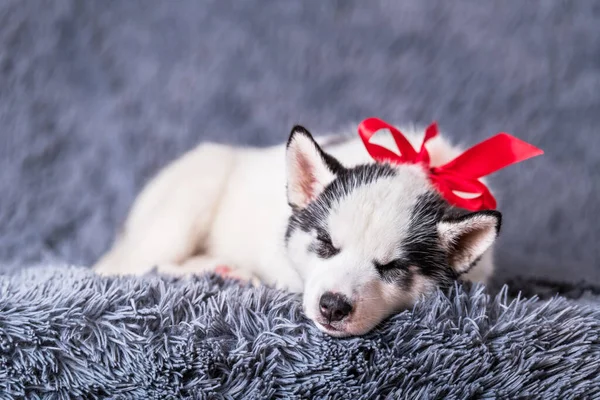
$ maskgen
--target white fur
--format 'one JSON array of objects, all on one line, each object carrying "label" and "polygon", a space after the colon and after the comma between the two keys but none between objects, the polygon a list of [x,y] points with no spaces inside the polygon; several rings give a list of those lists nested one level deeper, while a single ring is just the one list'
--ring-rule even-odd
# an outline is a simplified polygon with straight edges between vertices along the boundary
[{"label": "white fur", "polygon": [[[287,251],[283,240],[291,211],[287,200],[304,207],[307,203],[298,184],[298,171],[294,166],[302,156],[315,168],[314,176],[320,184],[316,190],[321,191],[335,176],[321,166],[318,153],[312,151],[310,142],[300,141],[296,151],[289,151],[286,158],[284,145],[262,149],[233,147],[211,144],[202,144],[168,166],[155,177],[136,199],[123,229],[112,248],[95,266],[96,272],[107,275],[144,274],[157,265],[160,272],[180,275],[213,271],[219,265],[225,264],[237,269],[237,275],[249,279],[254,276],[263,282],[293,291],[304,292],[305,313],[323,329],[334,335],[360,334],[366,332],[401,305],[409,304],[432,285],[427,280],[417,277],[410,293],[403,292],[379,279],[374,269],[365,267],[375,257],[383,263],[401,255],[394,246],[407,231],[401,228],[409,222],[410,212],[417,195],[426,191],[428,182],[422,169],[417,166],[403,166],[405,172],[399,177],[381,179],[359,188],[334,206],[328,221],[334,245],[347,249],[330,260],[318,260],[305,250],[314,239],[314,233],[298,232],[291,235]],[[356,309],[336,334],[318,323],[319,298],[326,290],[339,292],[356,302]],[[323,149],[347,167],[372,162],[361,141],[350,132],[348,141]],[[461,152],[438,136],[427,144],[433,165],[443,165]],[[485,281],[493,271],[491,247],[467,276],[470,280]],[[423,130],[403,130],[415,148],[419,149]],[[376,139],[390,149],[396,149],[390,136]],[[440,232],[452,233],[455,228],[441,225]],[[326,143],[330,137],[316,139]],[[491,246],[491,241],[487,241],[480,246]]]}]

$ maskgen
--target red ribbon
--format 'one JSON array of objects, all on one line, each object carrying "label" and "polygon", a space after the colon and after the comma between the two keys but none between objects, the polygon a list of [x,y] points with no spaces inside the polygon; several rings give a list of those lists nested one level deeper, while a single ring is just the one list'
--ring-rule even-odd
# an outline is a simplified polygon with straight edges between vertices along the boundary
[{"label": "red ribbon", "polygon": [[[422,164],[428,172],[430,180],[448,202],[452,205],[472,211],[496,208],[496,201],[490,191],[479,179],[496,171],[529,158],[543,154],[542,150],[532,145],[505,133],[500,133],[472,147],[448,163],[441,166],[431,167],[429,154],[425,146],[427,142],[438,135],[437,123],[432,124],[426,129],[423,142],[418,153],[403,134],[393,126],[377,118],[370,118],[363,121],[358,127],[358,131],[367,151],[375,161],[396,164],[410,163],[415,164]],[[399,155],[384,147],[370,142],[375,133],[382,129],[388,129],[391,133],[401,155]],[[465,193],[469,197],[462,197],[456,192]]]}]

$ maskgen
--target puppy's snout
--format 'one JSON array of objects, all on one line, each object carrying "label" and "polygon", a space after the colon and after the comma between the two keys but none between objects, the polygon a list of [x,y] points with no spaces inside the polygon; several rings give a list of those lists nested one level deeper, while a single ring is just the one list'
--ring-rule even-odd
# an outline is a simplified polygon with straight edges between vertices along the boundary
[{"label": "puppy's snout", "polygon": [[331,292],[326,292],[321,297],[319,302],[321,315],[329,321],[331,322],[340,321],[351,313],[353,308],[351,303],[347,299],[346,297],[340,294],[335,294]]}]

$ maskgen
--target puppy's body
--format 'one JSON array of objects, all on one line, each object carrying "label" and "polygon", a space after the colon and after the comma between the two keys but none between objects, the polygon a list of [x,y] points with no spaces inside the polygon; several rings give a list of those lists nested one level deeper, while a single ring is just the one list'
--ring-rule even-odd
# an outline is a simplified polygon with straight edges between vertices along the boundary
[{"label": "puppy's body", "polygon": [[[455,277],[463,273],[468,280],[485,282],[493,270],[490,241],[476,254],[469,254],[460,271],[446,265],[444,275],[436,270],[432,254],[441,254],[435,262],[449,264],[446,249],[454,246],[454,239],[444,244],[443,236],[459,229],[441,220],[451,209],[435,192],[419,165],[395,166],[374,164],[361,141],[350,134],[317,138],[318,147],[307,132],[299,133],[291,136],[287,151],[285,145],[262,148],[241,148],[212,144],[202,144],[167,167],[144,189],[134,204],[123,230],[112,248],[94,267],[101,274],[144,274],[156,266],[159,272],[170,274],[186,274],[211,272],[221,265],[232,266],[234,276],[248,279],[257,278],[262,282],[304,294],[306,314],[328,333],[339,336],[364,333],[390,313],[409,304],[448,277]],[[443,165],[461,152],[439,136],[427,143],[432,166]],[[353,310],[341,321],[332,320],[331,309],[339,309],[340,299],[324,304],[323,293],[338,293]],[[414,147],[419,148],[423,135],[410,129],[403,131]],[[379,266],[400,259],[406,259],[406,266],[388,269]],[[392,138],[385,136],[376,141],[388,148],[395,149]],[[422,245],[418,235],[432,242],[431,254]],[[427,268],[418,266],[420,255],[430,264]],[[487,222],[485,214],[473,220]],[[324,242],[319,236],[322,231],[327,238]],[[384,310],[372,313],[375,308]]]}]

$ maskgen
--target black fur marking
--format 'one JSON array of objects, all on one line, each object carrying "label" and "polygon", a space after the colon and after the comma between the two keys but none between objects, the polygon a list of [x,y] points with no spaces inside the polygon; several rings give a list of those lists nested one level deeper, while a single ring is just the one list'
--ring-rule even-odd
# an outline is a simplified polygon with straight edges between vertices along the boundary
[{"label": "black fur marking", "polygon": [[[405,241],[401,245],[404,255],[403,263],[417,270],[414,272],[433,280],[436,284],[445,288],[458,278],[458,274],[449,266],[447,252],[443,247],[439,237],[437,225],[451,208],[448,204],[437,192],[433,191],[419,197],[412,212],[410,223]],[[391,280],[402,287],[410,287],[405,280]]]},{"label": "black fur marking", "polygon": [[398,260],[393,260],[393,261],[386,264],[382,264],[377,261],[373,262],[377,270],[383,272],[396,269],[408,269],[409,265],[407,264],[406,260],[400,259],[396,259]]},{"label": "black fur marking", "polygon": [[331,238],[328,232],[321,228],[317,228],[317,240],[310,245],[309,250],[317,254],[321,258],[327,259],[332,257],[338,254],[341,251],[333,245]]}]

